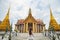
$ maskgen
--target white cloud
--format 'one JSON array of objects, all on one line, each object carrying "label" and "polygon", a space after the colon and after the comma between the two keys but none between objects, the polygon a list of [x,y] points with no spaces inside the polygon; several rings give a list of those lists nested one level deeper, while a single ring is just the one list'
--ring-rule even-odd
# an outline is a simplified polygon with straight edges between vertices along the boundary
[{"label": "white cloud", "polygon": [[58,12],[60,12],[60,7],[57,7],[56,10]]},{"label": "white cloud", "polygon": [[41,5],[43,7],[47,6],[49,4],[49,0],[41,0],[40,6]]}]

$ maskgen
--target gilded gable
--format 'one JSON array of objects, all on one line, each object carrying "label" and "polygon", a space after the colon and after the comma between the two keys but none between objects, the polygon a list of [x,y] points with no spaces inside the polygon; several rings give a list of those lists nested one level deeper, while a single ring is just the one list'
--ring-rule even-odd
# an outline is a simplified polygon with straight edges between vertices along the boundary
[{"label": "gilded gable", "polygon": [[23,21],[26,22],[35,22],[36,23],[37,22],[34,17],[33,17],[31,13],[31,9],[29,9],[29,13],[28,17]]}]

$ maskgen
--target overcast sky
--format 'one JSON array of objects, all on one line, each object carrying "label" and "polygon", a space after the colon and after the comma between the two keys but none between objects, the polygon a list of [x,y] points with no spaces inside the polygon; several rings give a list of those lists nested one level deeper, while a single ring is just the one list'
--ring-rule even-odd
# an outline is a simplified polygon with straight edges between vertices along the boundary
[{"label": "overcast sky", "polygon": [[10,7],[10,23],[12,23],[13,25],[13,29],[14,27],[14,23],[15,25],[17,21],[17,20],[21,19],[25,19],[28,15],[29,8],[31,8],[33,17],[36,19],[40,19],[44,21],[43,22],[47,25],[44,27],[48,28],[49,24],[50,14],[50,7],[52,9],[52,13],[59,25],[60,23],[60,18],[59,20],[60,16],[60,0],[0,0],[0,20],[3,20],[6,15],[7,12],[9,7]]}]

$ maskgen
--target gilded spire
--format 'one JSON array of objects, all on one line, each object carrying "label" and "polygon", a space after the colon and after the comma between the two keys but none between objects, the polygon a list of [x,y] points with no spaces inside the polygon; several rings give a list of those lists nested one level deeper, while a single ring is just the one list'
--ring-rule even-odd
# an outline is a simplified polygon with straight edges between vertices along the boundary
[{"label": "gilded spire", "polygon": [[50,20],[54,19],[51,8],[50,9]]},{"label": "gilded spire", "polygon": [[29,13],[31,13],[31,8],[29,8]]},{"label": "gilded spire", "polygon": [[8,15],[9,15],[10,9],[9,7],[7,14]]},{"label": "gilded spire", "polygon": [[29,8],[29,15],[32,16],[31,12],[31,8]]},{"label": "gilded spire", "polygon": [[32,16],[31,12],[31,8],[29,8],[29,12],[28,16],[24,21],[24,22],[28,22],[25,20],[30,20],[31,19],[35,21],[33,22],[37,22],[33,16]]},{"label": "gilded spire", "polygon": [[9,18],[10,7],[7,12],[7,14],[4,20],[6,19],[10,19]]},{"label": "gilded spire", "polygon": [[5,31],[6,31],[6,26],[8,29],[9,30],[10,30],[10,26],[9,15],[10,9],[9,7],[7,14],[4,19],[0,25],[0,30]]},{"label": "gilded spire", "polygon": [[53,16],[51,8],[50,9],[50,23],[51,21],[51,20],[55,20]]},{"label": "gilded spire", "polygon": [[58,30],[58,26],[59,28],[58,24],[55,19],[52,13],[51,7],[50,9],[50,22],[49,26],[51,26],[56,30]]}]

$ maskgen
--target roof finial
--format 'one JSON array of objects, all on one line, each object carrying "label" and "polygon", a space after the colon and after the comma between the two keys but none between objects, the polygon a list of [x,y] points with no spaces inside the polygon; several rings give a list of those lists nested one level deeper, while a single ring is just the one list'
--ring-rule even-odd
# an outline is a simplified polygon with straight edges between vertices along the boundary
[{"label": "roof finial", "polygon": [[29,8],[29,15],[31,15],[31,8]]},{"label": "roof finial", "polygon": [[8,9],[7,15],[9,15],[10,10],[10,6]]},{"label": "roof finial", "polygon": [[29,15],[31,12],[31,8],[29,8]]}]

